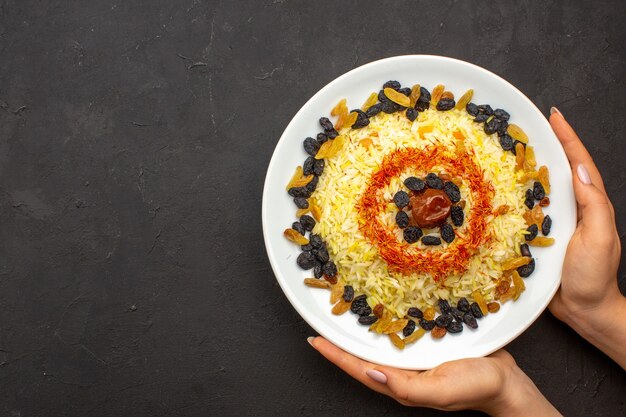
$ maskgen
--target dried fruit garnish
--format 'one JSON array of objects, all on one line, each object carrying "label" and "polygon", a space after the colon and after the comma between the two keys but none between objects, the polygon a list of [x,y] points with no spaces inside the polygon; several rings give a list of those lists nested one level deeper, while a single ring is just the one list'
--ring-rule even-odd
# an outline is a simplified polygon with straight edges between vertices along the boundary
[{"label": "dried fruit garnish", "polygon": [[532,146],[528,145],[525,149],[525,157],[524,166],[526,170],[534,170],[537,164],[536,163],[534,149]]},{"label": "dried fruit garnish", "polygon": [[445,89],[445,85],[439,84],[438,85],[434,87],[431,93],[431,103],[436,106],[436,105],[442,96],[443,93]]},{"label": "dried fruit garnish", "polygon": [[541,205],[535,205],[532,210],[525,211],[522,216],[528,226],[535,224],[538,226],[541,226],[545,216],[544,215]]},{"label": "dried fruit garnish", "polygon": [[525,256],[520,256],[522,257],[513,258],[506,261],[502,264],[502,270],[505,271],[516,269],[521,266],[526,265],[533,259]]},{"label": "dried fruit garnish", "polygon": [[507,133],[513,138],[525,144],[527,144],[529,141],[528,137],[522,129],[518,125],[514,124],[509,124],[507,128]]},{"label": "dried fruit garnish", "polygon": [[388,324],[383,330],[384,334],[396,333],[404,329],[408,322],[408,319],[399,319]]},{"label": "dried fruit garnish", "polygon": [[545,247],[550,246],[555,243],[555,239],[551,237],[539,236],[538,236],[527,243],[531,246],[540,247]]},{"label": "dried fruit garnish", "polygon": [[394,333],[392,333],[388,335],[391,341],[398,349],[403,350],[405,346],[405,342],[396,334]]},{"label": "dried fruit garnish", "polygon": [[445,327],[441,327],[437,326],[436,327],[432,329],[431,334],[432,337],[438,339],[442,338],[446,335],[447,331]]},{"label": "dried fruit garnish", "polygon": [[452,92],[448,91],[444,91],[441,96],[442,100],[443,98],[454,99],[454,94]]},{"label": "dried fruit garnish", "polygon": [[340,284],[336,284],[331,286],[330,303],[334,305],[336,303],[342,298],[344,291],[344,286]]},{"label": "dried fruit garnish", "polygon": [[522,143],[520,142],[515,145],[516,161],[516,169],[520,170],[524,167],[525,155],[525,149]]},{"label": "dried fruit garnish", "polygon": [[313,203],[311,203],[309,207],[309,209],[314,219],[319,222],[321,218],[321,211],[320,207]]},{"label": "dried fruit garnish", "polygon": [[391,88],[385,88],[383,91],[385,96],[390,100],[395,103],[401,106],[405,107],[409,107],[410,105],[410,98],[403,94]]},{"label": "dried fruit garnish", "polygon": [[294,185],[293,185],[295,182],[303,177],[303,170],[302,166],[297,166],[295,171],[292,177],[286,187],[286,190],[290,190],[289,189],[294,187]]},{"label": "dried fruit garnish", "polygon": [[481,311],[484,316],[488,313],[488,309],[487,304],[482,295],[478,290],[476,290],[472,292],[472,297],[476,302],[480,308]]},{"label": "dried fruit garnish", "polygon": [[543,199],[539,201],[538,205],[542,207],[546,207],[550,205],[550,201],[549,197],[544,197]]},{"label": "dried fruit garnish", "polygon": [[469,102],[470,102],[473,96],[473,89],[469,89],[464,93],[458,101],[455,108],[459,110],[464,110]]},{"label": "dried fruit garnish", "polygon": [[436,312],[434,308],[429,306],[429,307],[424,310],[424,313],[423,318],[427,320],[433,320]]},{"label": "dried fruit garnish", "polygon": [[538,179],[541,183],[544,189],[546,195],[550,194],[550,189],[549,172],[548,168],[545,166],[541,166],[538,171]]},{"label": "dried fruit garnish", "polygon": [[496,302],[491,302],[487,304],[488,310],[490,313],[494,313],[498,312],[500,308],[500,304]]},{"label": "dried fruit garnish", "polygon": [[299,245],[307,245],[309,242],[309,240],[297,231],[293,229],[289,228],[284,230],[284,236],[289,240]]},{"label": "dried fruit garnish", "polygon": [[378,95],[376,92],[372,92],[368,98],[361,107],[361,110],[365,111],[371,107],[373,105],[377,103],[378,99]]},{"label": "dried fruit garnish", "polygon": [[347,127],[352,127],[353,125],[357,120],[359,115],[358,113],[353,111],[354,112],[350,112],[349,114],[345,119],[344,126]]},{"label": "dried fruit garnish", "polygon": [[419,327],[421,328],[416,328],[416,329],[411,335],[404,338],[403,340],[406,346],[407,345],[413,343],[420,339],[426,332],[423,328]]},{"label": "dried fruit garnish", "polygon": [[515,270],[512,275],[513,279],[514,290],[513,300],[517,300],[521,294],[525,289],[525,285],[520,275],[517,270]]},{"label": "dried fruit garnish", "polygon": [[326,282],[328,281],[312,278],[305,278],[304,280],[304,284],[310,287],[317,288],[327,289],[330,288],[330,283]]},{"label": "dried fruit garnish", "polygon": [[493,212],[494,217],[495,216],[498,216],[506,214],[510,209],[510,207],[509,206],[505,204],[506,205],[501,205],[495,208]]},{"label": "dried fruit garnish", "polygon": [[343,314],[350,309],[350,307],[351,303],[347,302],[346,302],[342,299],[336,303],[334,306],[331,311],[333,315],[339,315]]},{"label": "dried fruit garnish", "polygon": [[310,211],[310,208],[305,208],[303,209],[298,209],[296,212],[296,217],[298,217],[298,218],[306,214]]},{"label": "dried fruit garnish", "polygon": [[340,151],[343,146],[345,140],[343,136],[339,134],[334,140],[330,140],[324,143],[320,148],[320,149],[314,158],[319,159],[323,159],[332,157]]},{"label": "dried fruit garnish", "polygon": [[374,315],[380,318],[383,316],[384,307],[382,303],[381,305],[380,303],[376,305],[373,310]]},{"label": "dried fruit garnish", "polygon": [[415,107],[415,105],[419,98],[421,94],[420,84],[415,84],[411,89],[411,93],[409,97],[410,101],[410,107]]},{"label": "dried fruit garnish", "polygon": [[345,98],[341,100],[331,110],[331,116],[337,116],[342,114],[344,109],[347,111],[347,101]]}]

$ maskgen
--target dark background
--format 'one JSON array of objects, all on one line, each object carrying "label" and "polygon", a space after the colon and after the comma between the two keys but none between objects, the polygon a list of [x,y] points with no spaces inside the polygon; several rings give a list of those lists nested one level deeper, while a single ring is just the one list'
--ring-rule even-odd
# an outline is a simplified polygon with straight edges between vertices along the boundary
[{"label": "dark background", "polygon": [[[443,415],[437,411],[408,409],[359,385],[322,358],[304,341],[312,332],[290,305],[275,281],[263,245],[260,212],[264,175],[275,144],[292,116],[319,88],[350,69],[376,59],[401,54],[440,54],[467,60],[502,75],[529,96],[545,114],[556,104],[577,130],[598,163],[615,206],[621,237],[625,229],[624,141],[626,8],[623,1],[566,2],[268,1],[36,1],[0,0],[0,416],[56,416],[423,415]],[[625,372],[546,312],[531,328],[507,347],[549,400],[567,416],[615,416],[625,414]],[[619,275],[622,291],[626,285],[623,268]]]}]

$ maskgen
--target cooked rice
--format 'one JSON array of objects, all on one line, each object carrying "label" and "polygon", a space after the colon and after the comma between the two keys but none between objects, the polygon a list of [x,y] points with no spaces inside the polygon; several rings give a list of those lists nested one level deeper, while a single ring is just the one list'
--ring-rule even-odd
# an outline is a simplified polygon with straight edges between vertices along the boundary
[{"label": "cooked rice", "polygon": [[[519,246],[524,240],[525,222],[523,218],[525,186],[516,180],[521,173],[515,170],[515,156],[502,151],[496,135],[485,135],[481,124],[476,124],[465,111],[454,110],[443,112],[431,109],[421,113],[415,122],[409,121],[402,112],[391,114],[382,113],[370,119],[369,126],[356,130],[345,128],[340,133],[346,137],[345,147],[338,155],[326,160],[326,166],[312,199],[322,210],[322,217],[313,231],[319,233],[326,242],[332,258],[338,266],[338,277],[344,284],[353,286],[356,292],[367,294],[370,305],[382,304],[400,317],[404,316],[408,308],[414,306],[422,308],[434,304],[441,298],[456,302],[461,297],[471,298],[472,291],[479,289],[487,301],[493,300],[496,282],[502,275],[501,262],[519,254]],[[376,246],[364,238],[359,226],[359,215],[356,206],[367,186],[371,174],[377,170],[384,156],[398,149],[408,147],[423,148],[432,144],[449,148],[453,152],[456,140],[452,134],[459,129],[465,137],[465,147],[476,154],[475,162],[484,170],[484,179],[494,187],[493,208],[506,204],[510,208],[507,214],[488,218],[487,232],[492,238],[470,260],[466,271],[437,282],[427,273],[403,274],[389,270],[386,262],[380,257]],[[425,177],[427,173],[408,170],[398,178],[393,178],[384,195],[389,204],[381,219],[397,234],[398,242],[402,242],[402,230],[395,223],[396,208],[392,201],[394,193],[403,188],[402,181],[409,176]],[[470,192],[463,183],[460,187],[462,196],[467,202],[465,209],[466,223],[457,231],[464,232],[472,203]],[[420,242],[415,244],[424,250],[444,251],[449,244],[444,242],[438,248],[426,247]],[[420,136],[417,129],[422,126],[433,126],[433,131]],[[373,145],[367,147],[359,141],[371,137]],[[442,172],[436,167],[432,171],[436,173]]]}]

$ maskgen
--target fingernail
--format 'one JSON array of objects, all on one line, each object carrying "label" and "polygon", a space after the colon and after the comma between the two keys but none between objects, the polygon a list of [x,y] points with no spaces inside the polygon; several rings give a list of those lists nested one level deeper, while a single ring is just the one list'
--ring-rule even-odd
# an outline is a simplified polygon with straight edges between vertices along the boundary
[{"label": "fingernail", "polygon": [[387,382],[387,376],[381,372],[376,370],[370,369],[372,370],[367,370],[366,373],[370,378],[377,382],[382,384],[386,384]]},{"label": "fingernail", "polygon": [[307,336],[307,341],[312,347],[313,345],[313,343],[312,343],[315,337],[311,336],[310,336],[308,338]]},{"label": "fingernail", "polygon": [[556,113],[560,115],[560,116],[564,116],[562,114],[557,108],[553,106],[550,110],[550,114],[552,114]]},{"label": "fingernail", "polygon": [[587,185],[591,184],[591,179],[589,174],[586,168],[581,164],[579,164],[577,168],[577,174],[579,178],[579,179],[582,183]]}]

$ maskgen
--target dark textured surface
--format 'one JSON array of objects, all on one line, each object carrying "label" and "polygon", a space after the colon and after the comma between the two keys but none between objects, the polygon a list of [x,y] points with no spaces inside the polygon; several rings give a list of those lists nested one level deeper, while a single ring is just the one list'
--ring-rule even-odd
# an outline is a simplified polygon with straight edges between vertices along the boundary
[{"label": "dark textured surface", "polygon": [[[277,285],[267,261],[261,235],[260,202],[265,170],[277,139],[297,109],[322,86],[353,67],[387,56],[414,53],[444,54],[476,63],[503,76],[527,94],[544,113],[557,104],[581,135],[600,167],[614,203],[622,237],[625,227],[625,49],[624,3],[620,1],[574,2],[385,2],[199,1],[40,1],[0,0],[0,416],[383,415],[443,415],[439,411],[407,409],[362,387],[321,358],[304,340],[312,332],[290,305]],[[547,313],[507,348],[548,398],[567,416],[614,416],[626,414],[624,371]],[[619,274],[623,291],[626,284],[623,267]]]}]

